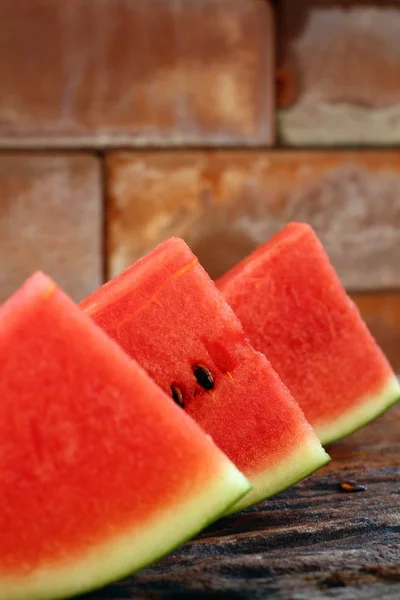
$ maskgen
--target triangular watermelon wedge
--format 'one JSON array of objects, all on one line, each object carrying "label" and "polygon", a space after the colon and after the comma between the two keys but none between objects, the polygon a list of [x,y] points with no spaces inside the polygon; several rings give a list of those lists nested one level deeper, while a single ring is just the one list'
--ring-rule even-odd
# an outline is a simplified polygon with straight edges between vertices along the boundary
[{"label": "triangular watermelon wedge", "polygon": [[255,352],[245,337],[240,323],[197,259],[182,240],[173,238],[157,247],[154,251],[95,292],[81,303],[81,307],[147,371],[157,383],[185,409],[203,428],[252,483],[253,489],[234,509],[242,508],[274,494],[302,479],[327,462],[328,457],[297,404],[263,355]]},{"label": "triangular watermelon wedge", "polygon": [[346,293],[315,233],[308,224],[292,223],[217,280],[217,285],[243,324],[245,332],[256,349],[264,353],[298,402],[323,444],[342,438],[375,418],[400,398],[400,385],[387,360],[368,330],[356,307]]},{"label": "triangular watermelon wedge", "polygon": [[248,482],[192,420],[169,400],[158,386],[47,277],[38,272],[0,310],[0,353],[1,375],[0,432],[0,599],[5,600],[47,600],[73,595],[101,586],[148,564],[173,549],[222,513],[250,489]]}]

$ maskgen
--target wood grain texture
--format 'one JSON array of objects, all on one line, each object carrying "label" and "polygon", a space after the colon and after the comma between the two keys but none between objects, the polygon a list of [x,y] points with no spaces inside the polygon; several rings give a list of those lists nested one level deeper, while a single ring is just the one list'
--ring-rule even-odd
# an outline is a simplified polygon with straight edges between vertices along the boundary
[{"label": "wood grain texture", "polygon": [[235,145],[271,144],[274,136],[274,33],[272,9],[266,0],[145,0],[104,0],[93,2],[85,0],[30,0],[3,0],[0,4],[0,147],[83,147],[169,145]]},{"label": "wood grain texture", "polygon": [[283,0],[279,4],[281,29],[279,37],[280,49],[279,66],[279,124],[281,140],[288,145],[396,144],[400,139],[400,80],[398,75],[400,68],[400,3],[396,0],[371,1],[366,0]]},{"label": "wood grain texture", "polygon": [[115,275],[160,242],[175,234],[186,240],[212,277],[216,278],[291,220],[306,221],[315,228],[344,284],[353,291],[400,287],[400,152],[365,152],[253,151],[185,152],[172,152],[111,154],[107,157],[109,222],[109,276]]},{"label": "wood grain texture", "polygon": [[[289,490],[255,507],[219,521],[194,540],[153,567],[87,597],[92,600],[99,599],[171,600],[177,598],[229,598],[263,600],[270,597],[279,600],[400,600],[400,404],[377,421],[344,441],[330,447],[332,462],[316,474]],[[344,479],[353,479],[368,486],[365,492],[354,494],[340,492],[337,485]]]},{"label": "wood grain texture", "polygon": [[400,293],[391,293],[361,294],[353,295],[353,299],[357,305],[363,317],[375,338],[386,354],[392,366],[396,372],[400,372]]},{"label": "wood grain texture", "polygon": [[103,267],[102,247],[103,243],[103,209],[100,161],[93,156],[84,154],[33,154],[0,154],[0,301],[4,300],[12,293],[36,270],[41,269],[54,278],[59,285],[76,300],[80,300],[102,283]]}]

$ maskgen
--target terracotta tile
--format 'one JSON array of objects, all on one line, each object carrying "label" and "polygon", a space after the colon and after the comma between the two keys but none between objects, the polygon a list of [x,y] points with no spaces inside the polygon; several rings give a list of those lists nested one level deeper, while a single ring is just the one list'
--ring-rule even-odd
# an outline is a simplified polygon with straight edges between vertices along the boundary
[{"label": "terracotta tile", "polygon": [[269,144],[273,142],[274,56],[273,10],[265,0],[150,0],[104,0],[100,2],[44,0],[4,0],[0,4],[0,147],[51,146],[138,146],[176,144],[226,145],[237,144]]},{"label": "terracotta tile", "polygon": [[249,151],[183,152],[112,153],[107,157],[109,214],[109,275],[115,275],[162,240],[174,235],[183,236],[214,278],[216,278],[291,220],[310,222],[320,236],[344,284],[353,291],[400,287],[399,251],[400,247],[400,152],[358,152]]},{"label": "terracotta tile", "polygon": [[75,300],[79,300],[100,285],[102,281],[102,224],[103,218],[100,164],[94,156],[79,154],[15,154],[0,156],[0,300],[7,298],[34,270],[41,269],[54,278]]},{"label": "terracotta tile", "polygon": [[396,0],[371,1],[366,0],[283,0],[279,4],[281,29],[279,39],[280,43],[278,80],[279,100],[279,128],[282,141],[287,145],[395,144],[400,141],[400,3]]},{"label": "terracotta tile", "polygon": [[400,374],[400,293],[358,294],[353,296],[353,298],[374,336],[387,355],[395,371]]}]

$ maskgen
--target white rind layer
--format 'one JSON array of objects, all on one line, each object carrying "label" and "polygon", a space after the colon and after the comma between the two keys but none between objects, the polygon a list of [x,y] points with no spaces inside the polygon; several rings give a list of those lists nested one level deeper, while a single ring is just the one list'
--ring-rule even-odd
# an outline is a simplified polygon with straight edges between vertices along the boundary
[{"label": "white rind layer", "polygon": [[269,466],[262,472],[247,475],[252,485],[252,490],[234,505],[228,512],[228,514],[241,510],[260,501],[275,495],[300,481],[330,461],[330,458],[321,445],[317,437],[312,434],[298,445],[295,450],[290,455],[286,456],[273,467]]},{"label": "white rind layer", "polygon": [[352,433],[375,419],[384,412],[398,400],[400,399],[400,387],[399,380],[393,375],[383,386],[380,392],[361,399],[357,406],[353,407],[334,421],[329,423],[313,424],[314,429],[321,442],[325,445],[331,443]]},{"label": "white rind layer", "polygon": [[101,587],[142,568],[167,554],[197,533],[207,525],[226,512],[229,506],[244,495],[251,487],[248,480],[227,460],[222,470],[216,473],[214,479],[202,491],[191,498],[170,507],[149,521],[143,523],[140,530],[136,527],[112,538],[103,544],[90,549],[87,553],[62,564],[49,564],[28,575],[19,574],[13,577],[6,577],[0,574],[0,596],[2,600],[53,600],[72,596]]}]

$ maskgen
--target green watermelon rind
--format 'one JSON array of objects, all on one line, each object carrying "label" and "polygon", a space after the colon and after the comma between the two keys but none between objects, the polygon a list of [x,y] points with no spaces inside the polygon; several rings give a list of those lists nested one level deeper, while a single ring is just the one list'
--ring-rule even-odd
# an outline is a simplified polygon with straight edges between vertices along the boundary
[{"label": "green watermelon rind", "polygon": [[[302,475],[297,478],[278,490],[276,493],[269,495],[258,501],[260,503],[269,499],[279,494],[284,492],[307,478],[323,467],[331,461],[331,457],[328,457],[325,461],[318,466],[306,472]],[[236,506],[236,504],[227,511],[226,515],[228,516],[236,512],[250,508],[258,503],[251,501],[249,504],[241,506],[240,501]],[[235,508],[238,504],[239,508]]]},{"label": "green watermelon rind", "polygon": [[328,464],[331,462],[331,458],[329,455],[328,457],[320,466],[310,470],[296,480],[292,481],[292,483],[288,484],[285,488],[281,489],[279,493],[283,492],[304,480],[313,474],[321,468]]},{"label": "green watermelon rind", "polygon": [[[219,474],[218,478],[203,495],[205,503],[209,498],[219,498],[221,494],[227,495],[233,486],[237,492],[232,501],[232,493],[230,500],[219,506],[217,510],[208,516],[182,537],[176,540],[159,554],[155,554],[150,558],[128,568],[119,570],[115,569],[113,574],[103,578],[99,577],[96,583],[83,585],[78,589],[67,591],[68,586],[53,593],[45,589],[37,588],[32,595],[29,591],[29,580],[25,587],[19,583],[19,588],[15,592],[15,585],[9,583],[7,588],[7,579],[0,575],[0,589],[5,590],[7,600],[59,600],[67,598],[72,598],[101,589],[115,582],[130,576],[167,556],[190,540],[215,521],[224,516],[229,509],[251,490],[252,486],[242,473],[236,469],[233,464],[228,462],[224,471]],[[77,576],[77,571],[85,572],[85,560],[78,561],[78,569],[75,570],[77,563],[72,560],[69,567],[55,567],[47,571],[56,583],[64,575],[72,579]],[[103,551],[111,548],[120,546],[121,538],[115,537],[109,540],[109,544],[101,549]],[[112,554],[102,552],[104,557],[104,563],[109,563]],[[178,504],[176,510],[182,509],[183,514],[188,514],[184,504],[180,508]],[[227,482],[221,485],[220,480],[226,475]],[[135,557],[135,551],[130,548],[129,555]],[[196,495],[189,500],[196,500]],[[135,550],[140,553],[140,546]],[[86,560],[88,564],[92,557]],[[159,518],[160,525],[163,519]],[[134,534],[130,537],[134,539]]]},{"label": "green watermelon rind", "polygon": [[[312,434],[309,439],[305,440],[296,450],[283,459],[275,466],[267,468],[263,471],[257,474],[248,474],[249,479],[253,482],[253,490],[243,497],[232,507],[228,510],[227,514],[232,514],[272,497],[282,492],[303,480],[330,462],[331,459],[319,442],[317,438]],[[294,463],[297,467],[293,470],[296,474],[292,477],[284,481],[277,485],[271,486],[270,490],[266,492],[266,487],[261,483],[260,487],[257,486],[257,480],[275,482],[278,478],[276,472],[287,472],[287,465],[293,465]],[[301,461],[304,461],[305,468],[300,475],[298,466]]]},{"label": "green watermelon rind", "polygon": [[[324,445],[328,445],[338,441],[358,431],[374,421],[396,404],[400,399],[400,384],[398,378],[393,375],[385,384],[379,393],[373,395],[358,404],[357,408],[342,416],[339,424],[337,419],[330,428],[332,432],[335,428],[339,429],[337,433],[326,434],[327,426],[315,426],[316,434]],[[367,407],[368,416],[361,419],[358,417],[354,418],[354,414],[358,415],[362,414],[362,407]],[[380,407],[375,410],[368,411],[368,407]],[[346,422],[350,424],[347,427]],[[355,420],[357,424],[353,424]]]}]

